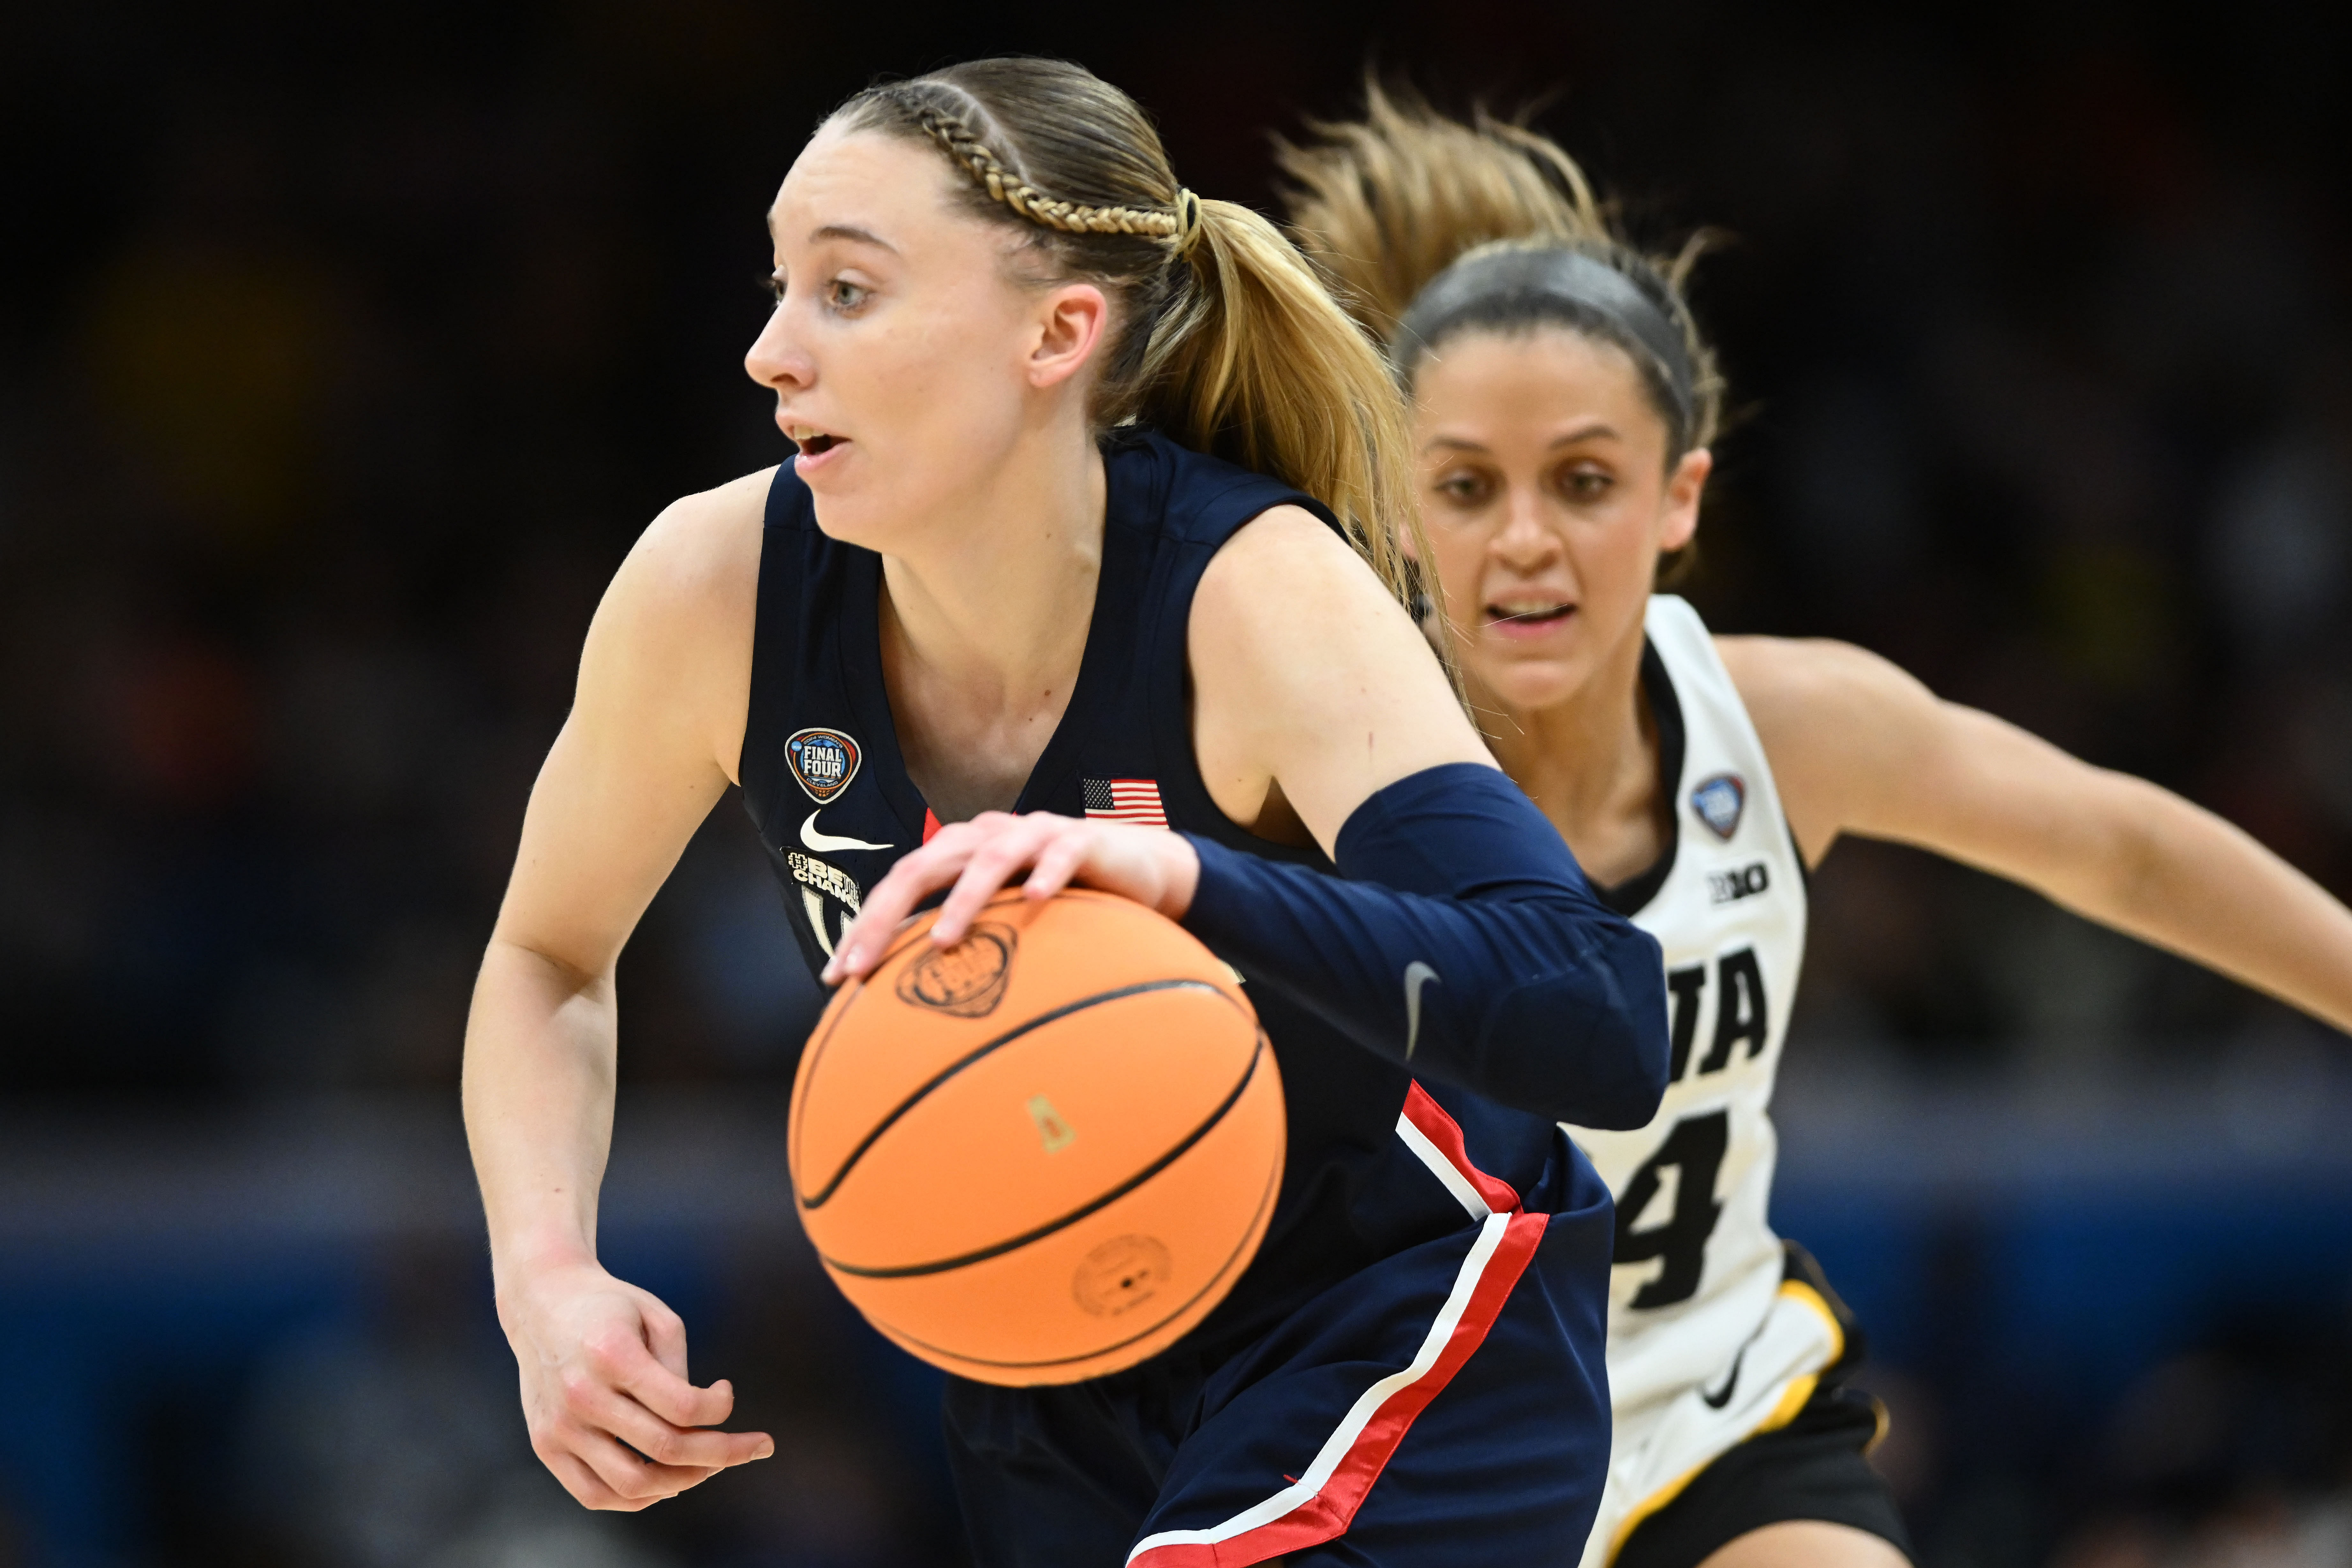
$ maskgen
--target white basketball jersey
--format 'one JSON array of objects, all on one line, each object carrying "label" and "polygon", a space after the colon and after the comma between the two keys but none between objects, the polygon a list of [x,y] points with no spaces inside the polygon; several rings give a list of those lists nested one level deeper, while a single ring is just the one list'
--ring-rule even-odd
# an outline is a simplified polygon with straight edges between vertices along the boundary
[{"label": "white basketball jersey", "polygon": [[1607,1355],[1615,1419],[1611,1472],[1585,1568],[1604,1564],[1633,1525],[1671,1499],[1691,1475],[1746,1436],[1790,1419],[1842,1349],[1843,1336],[1817,1293],[1801,1284],[1783,1289],[1784,1249],[1767,1221],[1777,1142],[1768,1109],[1802,957],[1807,912],[1804,874],[1761,743],[1703,621],[1683,598],[1660,595],[1649,601],[1645,679],[1658,721],[1675,827],[1662,880],[1631,919],[1660,942],[1667,973],[1672,1053],[1668,1086],[1657,1118],[1634,1132],[1568,1128],[1615,1194],[1619,1210]]}]

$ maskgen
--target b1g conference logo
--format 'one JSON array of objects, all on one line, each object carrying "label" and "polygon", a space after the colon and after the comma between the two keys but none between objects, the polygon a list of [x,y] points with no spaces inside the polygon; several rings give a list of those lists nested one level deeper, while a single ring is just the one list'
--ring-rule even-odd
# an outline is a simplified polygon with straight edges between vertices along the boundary
[{"label": "b1g conference logo", "polygon": [[1720,773],[1703,780],[1692,792],[1689,804],[1704,824],[1720,838],[1727,842],[1735,836],[1744,811],[1747,788],[1744,779],[1737,773]]},{"label": "b1g conference logo", "polygon": [[787,762],[793,774],[806,793],[821,805],[830,802],[846,789],[856,773],[862,756],[857,742],[845,732],[826,728],[810,728],[794,732],[787,741]]}]

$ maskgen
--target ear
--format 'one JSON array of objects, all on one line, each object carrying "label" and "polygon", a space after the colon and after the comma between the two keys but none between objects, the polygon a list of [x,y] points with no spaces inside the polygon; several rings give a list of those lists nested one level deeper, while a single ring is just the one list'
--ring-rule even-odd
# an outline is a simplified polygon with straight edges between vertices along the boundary
[{"label": "ear", "polygon": [[1059,384],[1076,374],[1090,360],[1106,332],[1110,306],[1101,289],[1090,283],[1077,282],[1059,286],[1038,297],[1034,320],[1037,334],[1025,367],[1031,384],[1041,390]]},{"label": "ear", "polygon": [[1658,548],[1662,552],[1677,550],[1688,545],[1695,535],[1704,487],[1712,468],[1712,454],[1707,448],[1696,448],[1684,455],[1668,477]]}]

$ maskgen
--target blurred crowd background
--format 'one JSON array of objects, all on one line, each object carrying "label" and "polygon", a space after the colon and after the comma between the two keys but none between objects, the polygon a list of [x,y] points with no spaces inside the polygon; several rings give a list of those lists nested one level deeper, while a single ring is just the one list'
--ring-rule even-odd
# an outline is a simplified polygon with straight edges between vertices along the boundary
[{"label": "blurred crowd background", "polygon": [[[667,502],[786,455],[740,358],[764,316],[764,204],[822,111],[873,77],[1006,49],[1074,56],[1141,99],[1193,188],[1271,205],[1268,135],[1349,108],[1366,61],[1411,73],[1446,106],[1531,104],[1654,243],[1720,230],[1696,290],[1735,388],[1693,596],[1719,629],[1846,637],[2095,761],[2144,773],[2228,815],[2341,895],[2352,886],[2352,52],[2341,10],[2257,0],[2212,15],[2064,0],[1946,8],[1368,0],[1349,7],[811,6],[776,0],[198,7],[88,0],[0,19],[0,1566],[261,1565],[298,1568],[844,1568],[960,1562],[929,1375],[874,1341],[813,1274],[782,1195],[781,1102],[814,997],[740,811],[719,808],[623,961],[623,1126],[604,1226],[608,1259],[687,1311],[698,1377],[732,1376],[781,1454],[632,1521],[578,1512],[530,1458],[489,1293],[453,1099],[467,991],[589,614],[632,537]],[[1932,1568],[2317,1568],[2352,1556],[2352,1041],[1990,880],[1907,851],[1849,843],[1822,867],[1787,1082],[1781,1226],[1812,1244],[1873,1325],[1895,1433],[1882,1452]]]}]

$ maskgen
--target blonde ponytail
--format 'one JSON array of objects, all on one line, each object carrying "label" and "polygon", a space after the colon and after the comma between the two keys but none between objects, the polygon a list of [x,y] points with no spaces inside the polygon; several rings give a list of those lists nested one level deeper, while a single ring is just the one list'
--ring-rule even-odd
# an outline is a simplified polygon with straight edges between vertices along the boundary
[{"label": "blonde ponytail", "polygon": [[1076,64],[1012,57],[971,62],[856,94],[835,116],[851,129],[877,129],[929,141],[965,175],[964,201],[976,216],[1022,226],[1058,275],[1098,282],[1119,310],[1095,391],[1092,416],[1101,429],[1140,420],[1193,448],[1281,479],[1328,505],[1355,547],[1401,602],[1412,603],[1412,579],[1399,531],[1422,547],[1406,406],[1379,349],[1334,301],[1316,271],[1274,224],[1238,204],[1202,200],[1177,184],[1156,132],[1132,100]]},{"label": "blonde ponytail", "polygon": [[1418,360],[1435,344],[1406,328],[1407,318],[1441,276],[1460,266],[1486,265],[1499,275],[1513,268],[1490,265],[1497,251],[1570,252],[1615,273],[1646,300],[1660,323],[1655,332],[1629,331],[1627,311],[1569,306],[1524,287],[1452,317],[1455,323],[1507,331],[1542,322],[1567,326],[1624,346],[1642,368],[1670,433],[1669,461],[1714,439],[1720,426],[1724,386],[1715,355],[1688,307],[1683,286],[1709,237],[1700,234],[1673,257],[1648,257],[1622,238],[1575,160],[1536,131],[1477,111],[1467,123],[1442,116],[1412,94],[1367,82],[1364,115],[1352,122],[1311,122],[1307,143],[1277,145],[1293,235],[1358,320],[1387,344],[1397,374],[1409,382]]},{"label": "blonde ponytail", "polygon": [[1181,291],[1158,324],[1146,362],[1142,417],[1185,445],[1283,479],[1323,501],[1342,522],[1351,542],[1402,602],[1411,599],[1410,568],[1396,541],[1399,523],[1421,544],[1406,408],[1379,351],[1339,309],[1296,248],[1265,217],[1235,203],[1202,202],[1201,233],[1188,258],[1195,286]]},{"label": "blonde ponytail", "polygon": [[1579,247],[1614,243],[1608,223],[1580,166],[1561,149],[1538,134],[1479,111],[1469,125],[1441,116],[1408,91],[1390,91],[1370,79],[1363,118],[1353,122],[1310,121],[1307,145],[1277,142],[1276,164],[1293,184],[1286,198],[1294,234],[1370,331],[1388,341],[1415,298],[1440,273],[1468,252],[1493,242],[1552,243]]}]

